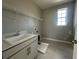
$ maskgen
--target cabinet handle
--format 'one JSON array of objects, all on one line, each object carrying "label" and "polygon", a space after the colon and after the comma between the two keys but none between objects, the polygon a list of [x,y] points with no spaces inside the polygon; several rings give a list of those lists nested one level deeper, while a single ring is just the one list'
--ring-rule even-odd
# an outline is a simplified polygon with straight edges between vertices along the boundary
[{"label": "cabinet handle", "polygon": [[30,55],[31,51],[31,47],[28,47],[27,50],[27,55]]}]

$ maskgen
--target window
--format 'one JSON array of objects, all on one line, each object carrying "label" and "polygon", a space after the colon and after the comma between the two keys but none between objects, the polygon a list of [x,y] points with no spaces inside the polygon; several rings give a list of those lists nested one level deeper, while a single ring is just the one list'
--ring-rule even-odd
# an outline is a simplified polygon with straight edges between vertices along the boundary
[{"label": "window", "polygon": [[58,9],[57,12],[57,25],[59,26],[63,26],[67,25],[66,20],[67,12],[67,8],[61,8],[63,9]]}]

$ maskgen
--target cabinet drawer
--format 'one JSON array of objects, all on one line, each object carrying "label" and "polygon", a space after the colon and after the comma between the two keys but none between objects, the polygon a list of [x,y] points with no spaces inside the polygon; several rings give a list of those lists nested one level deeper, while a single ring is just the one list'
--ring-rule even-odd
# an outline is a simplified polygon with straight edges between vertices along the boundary
[{"label": "cabinet drawer", "polygon": [[11,57],[7,58],[8,59],[28,59],[27,50],[28,47],[25,47],[25,48],[16,54]]}]

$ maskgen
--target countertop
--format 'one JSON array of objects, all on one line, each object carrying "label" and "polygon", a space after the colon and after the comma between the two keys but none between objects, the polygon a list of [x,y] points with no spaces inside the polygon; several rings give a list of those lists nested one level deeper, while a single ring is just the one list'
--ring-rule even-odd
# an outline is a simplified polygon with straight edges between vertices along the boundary
[{"label": "countertop", "polygon": [[27,41],[32,38],[38,36],[38,34],[33,34],[28,37],[27,38],[25,37],[27,39],[23,39],[19,41],[15,44],[11,45],[7,43],[4,41],[2,41],[2,51],[4,51],[15,46],[20,44],[25,41]]}]

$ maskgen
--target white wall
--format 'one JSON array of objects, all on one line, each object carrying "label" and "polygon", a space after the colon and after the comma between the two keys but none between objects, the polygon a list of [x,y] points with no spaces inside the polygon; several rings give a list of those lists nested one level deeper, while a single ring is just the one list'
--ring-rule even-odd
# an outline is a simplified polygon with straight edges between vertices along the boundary
[{"label": "white wall", "polygon": [[[72,37],[69,36],[69,34],[70,30],[73,34],[73,24],[74,16],[73,18],[74,14],[74,3],[70,2],[72,3],[68,3],[60,5],[50,8],[49,8],[45,10],[44,11],[44,15],[43,13],[44,17],[43,28],[43,37],[46,37],[55,39],[59,40],[72,41]],[[57,26],[57,9],[62,8],[63,8],[66,7],[68,8],[67,23],[67,26]]]},{"label": "white wall", "polygon": [[2,25],[3,29],[3,34],[13,32],[26,30],[27,31],[30,33],[34,32],[35,34],[37,29],[40,33],[41,32],[41,28],[40,23],[42,22],[37,19],[41,18],[41,11],[39,7],[34,4],[31,0],[3,0],[3,11],[2,16],[3,20],[2,18],[3,24],[2,23],[3,27]]},{"label": "white wall", "polygon": [[41,12],[40,8],[36,5],[35,4],[33,1],[34,0],[3,0],[3,8],[7,8],[18,12],[22,13],[26,15],[34,16],[37,17],[35,16],[40,17],[41,17]]}]

